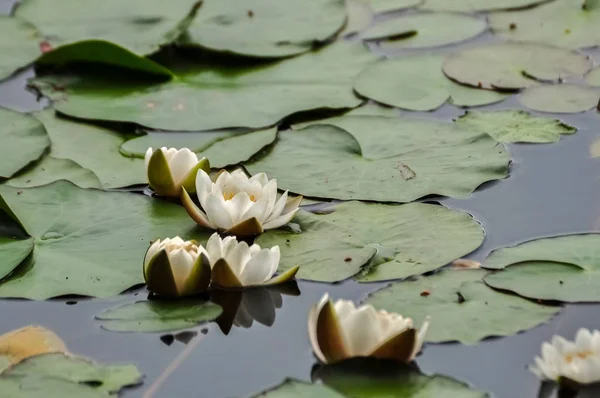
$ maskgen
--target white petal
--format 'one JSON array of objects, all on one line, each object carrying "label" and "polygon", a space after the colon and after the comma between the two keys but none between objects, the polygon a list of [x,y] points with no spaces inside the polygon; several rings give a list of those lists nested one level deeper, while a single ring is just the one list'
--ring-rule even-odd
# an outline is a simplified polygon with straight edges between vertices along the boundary
[{"label": "white petal", "polygon": [[156,240],[148,249],[145,256],[144,261],[144,267],[145,269],[148,265],[151,259],[159,252],[161,244],[161,240]]},{"label": "white petal", "polygon": [[218,175],[217,179],[214,184],[215,188],[213,189],[219,189],[223,193],[223,189],[227,183],[231,180],[231,176],[229,172],[225,171],[223,171]]},{"label": "white petal", "polygon": [[228,229],[234,225],[231,218],[229,214],[229,210],[227,206],[223,197],[217,193],[211,192],[206,199],[206,204],[204,209],[210,222],[219,229]]},{"label": "white petal", "polygon": [[206,251],[210,260],[212,266],[218,260],[223,257],[223,252],[222,250],[223,242],[218,233],[213,233],[210,237],[206,244]]},{"label": "white petal", "polygon": [[147,173],[149,161],[153,154],[153,150],[152,147],[149,147],[146,152],[145,155],[144,162],[145,160],[145,167],[146,173]]},{"label": "white petal", "polygon": [[270,275],[268,279],[270,279],[276,272],[278,268],[280,261],[280,250],[279,246],[275,246],[270,249],[271,253],[271,254],[269,258],[270,266],[269,273]]},{"label": "white petal", "polygon": [[233,225],[235,225],[246,219],[245,214],[250,209],[256,204],[251,201],[249,195],[245,192],[238,192],[227,204],[232,221]]},{"label": "white petal", "polygon": [[341,323],[344,320],[356,311],[356,307],[353,301],[340,299],[334,303],[334,308]]},{"label": "white petal", "polygon": [[280,227],[286,224],[292,220],[296,213],[299,209],[297,207],[295,210],[281,216],[275,219],[264,224],[263,227],[264,230],[271,229],[275,229]]},{"label": "white petal", "polygon": [[279,199],[274,205],[274,206],[266,221],[266,223],[278,218],[281,214],[285,206],[288,199],[288,191],[286,190]]},{"label": "white petal", "polygon": [[238,243],[236,237],[232,236],[228,236],[223,239],[222,254],[222,258],[227,258],[230,254],[237,246]]},{"label": "white petal", "polygon": [[170,148],[162,147],[161,149],[165,155],[167,162],[170,162],[172,158],[176,155],[177,151],[177,149],[175,148]]},{"label": "white petal", "polygon": [[169,255],[169,258],[175,282],[178,290],[182,289],[184,285],[185,279],[188,275],[192,267],[194,261],[193,260],[189,253],[182,249],[172,251]]},{"label": "white petal", "polygon": [[261,221],[264,222],[269,218],[270,218],[274,208],[275,203],[277,199],[277,187],[276,180],[271,180],[263,189],[261,199],[266,198],[267,202],[264,214],[261,217]]},{"label": "white petal", "polygon": [[[249,180],[250,181],[258,181],[263,187],[267,185],[269,182],[267,175],[263,172],[253,175]],[[275,188],[277,188],[276,183],[275,184]]]},{"label": "white petal", "polygon": [[199,168],[196,178],[196,190],[197,196],[201,206],[204,208],[205,207],[207,195],[213,190],[213,183],[208,174],[203,170]]},{"label": "white petal", "polygon": [[245,265],[249,262],[251,258],[249,246],[246,242],[243,241],[236,244],[226,253],[224,257],[231,269],[236,275],[241,282],[243,282],[241,278],[244,271]]},{"label": "white petal", "polygon": [[250,205],[241,217],[240,220],[247,220],[254,217],[262,224],[266,218],[265,215],[269,201],[269,199],[265,197],[261,197],[258,201],[254,202],[250,201]]},{"label": "white petal", "polygon": [[342,328],[348,343],[348,349],[353,356],[362,356],[369,355],[378,344],[383,340],[379,328],[379,324],[376,311],[371,305],[363,305],[350,315],[345,320],[342,324]]},{"label": "white petal", "polygon": [[583,349],[587,349],[591,348],[592,344],[592,336],[591,332],[587,329],[583,328],[580,328],[577,332],[576,334],[575,343],[580,350]]},{"label": "white petal", "polygon": [[198,162],[197,155],[187,148],[183,148],[176,152],[175,154],[169,162],[170,171],[176,185],[180,185],[189,172]]},{"label": "white petal", "polygon": [[262,284],[271,278],[275,272],[271,273],[272,261],[275,261],[275,254],[269,249],[262,249],[260,252],[251,257],[251,258],[244,267],[240,276],[240,280],[244,286],[252,286]]}]

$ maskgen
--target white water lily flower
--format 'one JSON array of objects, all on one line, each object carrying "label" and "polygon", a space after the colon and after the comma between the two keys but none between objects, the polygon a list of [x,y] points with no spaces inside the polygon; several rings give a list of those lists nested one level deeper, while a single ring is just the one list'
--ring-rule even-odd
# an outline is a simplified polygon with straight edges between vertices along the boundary
[{"label": "white water lily flower", "polygon": [[236,288],[283,283],[292,279],[298,271],[298,266],[292,268],[276,277],[272,277],[278,269],[280,258],[280,251],[279,246],[261,249],[256,243],[250,246],[245,242],[238,242],[235,237],[231,236],[221,239],[218,233],[214,233],[207,242],[206,248],[212,269],[212,284],[219,287],[230,288]]},{"label": "white water lily flower", "polygon": [[569,382],[573,382],[581,384],[588,384],[600,382],[600,331],[596,330],[592,331],[581,327],[578,331],[574,342],[566,340],[565,338],[555,335],[552,339],[551,343],[545,342],[541,346],[542,357],[535,357],[535,365],[531,366],[530,370],[540,378],[546,380],[559,382],[563,380]]},{"label": "white water lily flower", "polygon": [[198,208],[189,196],[186,187],[182,191],[181,196],[182,202],[188,213],[198,224],[206,228],[224,231],[229,234],[240,236],[250,236],[259,234],[268,229],[279,228],[290,221],[298,211],[302,196],[288,200],[287,190],[277,201],[277,184],[275,179],[269,181],[265,173],[259,173],[249,178],[241,169],[230,172],[222,171],[214,183],[204,170],[199,170],[196,179],[196,191],[202,210]]},{"label": "white water lily flower", "polygon": [[408,363],[412,361],[421,349],[429,326],[428,319],[424,322],[419,331],[415,329],[411,318],[405,318],[400,315],[382,310],[378,311],[371,305],[363,305],[357,308],[352,301],[344,300],[339,300],[334,304],[327,293],[322,297],[319,303],[312,307],[308,320],[308,330],[311,343],[314,353],[322,363],[329,364],[355,357],[373,357],[381,359],[391,359]]},{"label": "white water lily flower", "polygon": [[145,155],[145,167],[149,184],[156,194],[163,196],[175,197],[179,196],[183,186],[188,191],[195,192],[195,180],[198,170],[210,171],[210,165],[207,159],[203,158],[199,160],[196,154],[187,148],[179,149],[162,147],[162,148],[155,150],[149,147]]},{"label": "white water lily flower", "polygon": [[184,241],[178,236],[171,239],[157,240],[150,246],[145,255],[143,273],[148,289],[155,294],[174,297],[198,294],[206,291],[210,283],[211,276],[210,261],[205,249],[194,241]]}]

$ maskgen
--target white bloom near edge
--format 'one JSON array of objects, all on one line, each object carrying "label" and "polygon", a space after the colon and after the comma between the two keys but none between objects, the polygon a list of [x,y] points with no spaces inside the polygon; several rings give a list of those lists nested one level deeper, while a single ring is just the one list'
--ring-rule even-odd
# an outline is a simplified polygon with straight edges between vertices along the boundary
[{"label": "white bloom near edge", "polygon": [[260,173],[249,178],[242,170],[238,169],[231,173],[225,171],[221,172],[214,183],[204,170],[198,170],[196,178],[196,191],[201,209],[193,202],[185,188],[181,192],[182,202],[188,213],[198,224],[207,228],[221,231],[238,236],[250,236],[259,234],[268,229],[278,228],[291,221],[298,210],[302,198],[301,196],[288,200],[287,190],[277,201],[277,180],[268,180],[266,174]]},{"label": "white bloom near edge", "polygon": [[195,183],[196,173],[200,170],[210,171],[210,165],[207,159],[203,158],[199,160],[196,154],[187,148],[179,149],[162,147],[162,148],[155,150],[149,147],[145,155],[145,166],[148,182],[150,186],[156,194],[163,196],[176,197],[180,195],[182,187],[189,191],[195,191]]},{"label": "white bloom near edge", "polygon": [[276,277],[273,277],[278,268],[280,260],[280,250],[278,245],[271,248],[262,248],[256,244],[249,246],[245,241],[238,242],[236,238],[231,235],[223,239],[215,232],[209,239],[206,245],[206,249],[212,268],[212,284],[217,287],[236,288],[283,283],[292,279],[298,271],[298,266],[292,268]]},{"label": "white bloom near edge", "polygon": [[344,300],[339,300],[334,304],[326,293],[318,304],[314,305],[309,313],[308,324],[309,337],[314,353],[321,362],[329,364],[355,357],[373,357],[383,359],[391,359],[410,363],[421,350],[430,321],[425,321],[418,332],[414,327],[412,318],[405,318],[400,315],[381,310],[377,311],[372,305],[363,305],[357,308],[352,301]]},{"label": "white bloom near edge", "polygon": [[157,240],[148,248],[144,260],[143,273],[148,289],[152,292],[164,296],[184,296],[202,293],[207,290],[211,277],[210,261],[205,249],[194,241],[184,241],[178,236],[171,239]]},{"label": "white bloom near edge", "polygon": [[577,331],[574,343],[556,334],[552,339],[551,343],[544,342],[541,348],[542,356],[535,358],[535,365],[530,366],[530,370],[540,378],[546,380],[559,382],[563,379],[581,384],[588,384],[600,382],[600,331],[596,330],[592,331],[582,328]]}]

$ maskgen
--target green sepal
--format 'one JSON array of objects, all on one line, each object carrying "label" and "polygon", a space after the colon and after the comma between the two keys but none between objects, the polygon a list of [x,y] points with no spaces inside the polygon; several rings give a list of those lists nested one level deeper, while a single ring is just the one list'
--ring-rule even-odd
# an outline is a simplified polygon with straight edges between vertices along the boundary
[{"label": "green sepal", "polygon": [[262,233],[263,229],[261,224],[256,217],[251,218],[243,221],[224,231],[225,234],[238,236],[241,237],[249,237],[258,235]]},{"label": "green sepal", "polygon": [[417,344],[417,331],[413,328],[403,331],[403,332],[392,337],[377,347],[369,356],[381,359],[388,359],[395,360],[407,363],[411,361],[413,352],[416,344]]},{"label": "green sepal", "polygon": [[180,199],[184,208],[190,217],[199,225],[212,230],[212,226],[207,218],[197,205],[193,201],[189,195],[185,187],[182,187],[180,195]]},{"label": "green sepal", "polygon": [[208,174],[210,171],[210,161],[206,158],[202,158],[188,173],[182,182],[182,187],[188,192],[196,193],[196,187],[195,183],[198,170],[202,169],[204,171]]},{"label": "green sepal", "polygon": [[297,273],[299,269],[299,268],[298,264],[288,270],[272,278],[264,283],[262,284],[265,286],[275,285],[285,283],[293,279]]},{"label": "green sepal", "polygon": [[341,361],[350,357],[350,355],[346,347],[340,323],[332,302],[330,299],[322,308],[317,317],[316,336],[319,347],[328,364]]},{"label": "green sepal", "polygon": [[200,252],[193,266],[180,294],[182,296],[202,294],[207,291],[211,280],[211,270],[209,258],[203,253]]},{"label": "green sepal", "polygon": [[153,152],[148,164],[147,173],[149,184],[156,194],[163,196],[179,196],[179,189],[175,185],[166,156],[161,149],[158,149]]},{"label": "green sepal", "polygon": [[241,288],[244,286],[235,274],[231,269],[229,265],[225,259],[219,259],[212,268],[212,282],[213,286],[223,288]]},{"label": "green sepal", "polygon": [[170,297],[175,297],[179,296],[168,255],[165,249],[162,249],[150,259],[148,265],[144,267],[144,276],[148,290],[153,293],[161,296]]}]

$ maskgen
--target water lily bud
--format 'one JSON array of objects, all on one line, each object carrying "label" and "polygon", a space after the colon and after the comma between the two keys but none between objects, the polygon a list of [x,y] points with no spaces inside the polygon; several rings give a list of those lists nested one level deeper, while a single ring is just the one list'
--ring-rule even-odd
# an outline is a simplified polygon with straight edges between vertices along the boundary
[{"label": "water lily bud", "polygon": [[261,249],[256,243],[250,246],[245,242],[238,242],[235,237],[229,236],[223,239],[216,232],[208,240],[206,248],[212,269],[212,286],[227,288],[238,288],[256,286],[272,285],[286,282],[292,279],[298,271],[298,266],[292,268],[276,277],[274,275],[278,268],[280,257],[280,251],[279,246]]},{"label": "water lily bud", "polygon": [[371,305],[363,305],[357,308],[352,301],[344,300],[338,300],[335,304],[329,299],[329,295],[325,294],[317,305],[313,306],[309,314],[308,325],[309,336],[313,350],[318,359],[324,363],[329,364],[355,357],[370,357],[395,360],[407,363],[411,362],[421,350],[429,324],[427,319],[418,331],[414,328],[412,318],[403,318],[400,314],[390,313],[382,310],[378,311]]},{"label": "water lily bud", "polygon": [[552,339],[551,343],[544,342],[541,348],[542,356],[535,358],[535,365],[531,366],[530,370],[542,380],[580,384],[582,385],[595,383],[600,381],[600,331],[596,330],[592,331],[582,328],[578,330],[574,342],[567,340],[560,336],[555,335]]},{"label": "water lily bud", "polygon": [[195,192],[195,180],[198,169],[207,172],[211,171],[209,162],[205,157],[199,160],[196,154],[187,148],[179,149],[162,147],[162,148],[155,150],[148,148],[145,157],[145,165],[149,184],[156,194],[163,196],[174,197],[179,196],[183,187],[189,192]]},{"label": "water lily bud", "polygon": [[163,296],[178,297],[198,294],[206,291],[210,283],[211,274],[210,261],[205,249],[194,241],[185,241],[178,237],[171,239],[157,240],[149,247],[144,260],[144,277],[148,288],[151,292]]},{"label": "water lily bud", "polygon": [[205,170],[199,170],[196,177],[196,191],[201,209],[194,203],[188,194],[189,190],[185,186],[181,194],[182,202],[188,213],[198,224],[206,228],[222,231],[228,234],[240,236],[251,236],[259,234],[268,229],[278,228],[291,221],[298,210],[302,198],[301,196],[288,200],[287,190],[277,201],[277,180],[268,180],[266,174],[260,173],[249,178],[242,170],[238,169],[231,173],[223,170],[214,183]]}]

